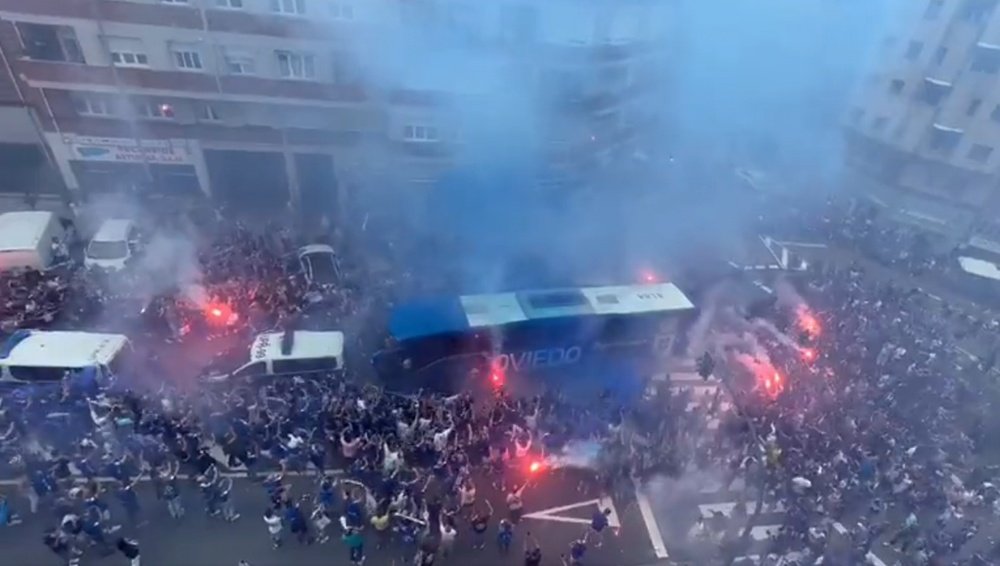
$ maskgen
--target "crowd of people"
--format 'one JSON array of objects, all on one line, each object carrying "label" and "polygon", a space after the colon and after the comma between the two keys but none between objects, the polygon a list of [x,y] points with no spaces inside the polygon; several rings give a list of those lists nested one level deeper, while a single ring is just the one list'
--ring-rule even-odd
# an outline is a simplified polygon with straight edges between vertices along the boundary
[{"label": "crowd of people", "polygon": [[[820,556],[839,556],[843,563],[862,564],[877,543],[895,548],[903,564],[991,564],[1000,561],[1000,545],[991,539],[968,544],[1000,517],[1000,497],[995,447],[989,441],[989,431],[999,424],[990,409],[1000,398],[990,361],[972,358],[954,346],[959,338],[996,331],[991,320],[969,316],[918,290],[874,278],[857,265],[813,270],[792,304],[771,313],[773,320],[790,319],[784,339],[765,335],[768,371],[760,372],[755,361],[731,370],[730,391],[740,412],[696,448],[694,458],[703,468],[713,462],[733,470],[727,481],[739,478],[763,495],[762,504],[786,508],[782,526],[769,547],[775,556],[812,555],[811,564]],[[734,521],[701,521],[697,536],[736,545],[746,514]],[[815,325],[804,330],[796,315],[808,307]]]},{"label": "crowd of people", "polygon": [[[660,475],[681,476],[693,469],[723,469],[728,482],[743,481],[769,505],[780,503],[787,512],[768,549],[776,556],[825,557],[833,563],[862,564],[876,544],[892,546],[904,564],[1000,563],[1000,547],[985,536],[1000,514],[1000,491],[989,433],[1000,424],[990,408],[1000,397],[989,359],[974,359],[953,346],[959,339],[996,331],[989,318],[971,317],[927,294],[873,276],[858,265],[815,267],[801,278],[787,326],[775,311],[773,324],[787,330],[786,339],[765,336],[768,362],[781,377],[781,387],[762,384],[756,371],[727,350],[721,351],[716,373],[726,381],[726,390],[692,411],[689,394],[666,389],[627,407],[611,396],[577,400],[551,393],[517,397],[498,390],[492,398],[424,393],[405,397],[353,379],[298,379],[207,390],[117,381],[99,390],[77,388],[69,381],[49,390],[0,397],[0,468],[21,479],[19,492],[0,498],[0,524],[13,528],[35,516],[47,523],[44,543],[68,565],[91,553],[120,552],[138,565],[141,524],[159,514],[181,522],[191,512],[188,491],[200,494],[204,514],[222,521],[259,520],[277,549],[291,538],[305,545],[342,539],[349,561],[361,564],[372,547],[389,549],[398,564],[431,565],[453,553],[457,539],[481,549],[489,535],[507,553],[531,490],[534,462],[552,462],[581,441],[600,447],[588,463],[604,493],[614,495],[622,485]],[[313,309],[340,319],[358,311],[359,295],[349,280],[334,289],[311,284],[289,267],[298,243],[281,229],[252,232],[234,222],[198,247],[196,289],[165,289],[140,307],[169,340],[182,340],[198,324],[214,326],[203,305],[225,305],[227,317],[208,332],[248,332],[295,326]],[[109,306],[127,286],[96,271],[5,274],[5,330],[52,325],[62,304]],[[739,553],[746,515],[698,523],[694,539],[711,545],[713,560]],[[242,470],[268,494],[267,511],[240,509],[228,470]],[[567,548],[562,562],[579,565],[609,524],[596,513],[589,533]],[[524,563],[541,564],[542,546],[525,534]],[[817,327],[796,328],[797,309],[808,309]],[[486,491],[499,491],[507,509],[494,509]],[[154,499],[139,487],[138,480],[150,481]],[[731,396],[733,411],[723,410],[722,395]],[[315,480],[292,481],[305,471]]]}]

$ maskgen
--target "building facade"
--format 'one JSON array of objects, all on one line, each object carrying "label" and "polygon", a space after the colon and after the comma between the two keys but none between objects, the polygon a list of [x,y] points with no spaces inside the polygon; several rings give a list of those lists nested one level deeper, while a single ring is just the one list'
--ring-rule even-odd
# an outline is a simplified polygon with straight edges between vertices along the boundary
[{"label": "building facade", "polygon": [[[414,42],[446,30],[483,52],[496,53],[505,66],[523,67],[518,83],[500,88],[543,92],[557,112],[545,129],[544,154],[555,164],[588,166],[634,139],[638,127],[653,120],[642,111],[657,85],[643,79],[643,70],[662,63],[667,25],[662,3],[645,0],[551,0],[545,3],[511,0],[0,0],[0,48],[11,72],[0,78],[0,90],[31,112],[70,194],[84,195],[122,191],[151,192],[170,196],[206,195],[225,203],[269,208],[307,203],[335,208],[373,180],[417,185],[430,183],[451,166],[463,143],[463,125],[454,100],[478,96],[464,92],[461,74],[422,85],[418,81],[369,71],[391,55],[379,53],[393,39],[418,29]],[[556,76],[559,88],[548,88]]]},{"label": "building facade", "polygon": [[881,43],[877,70],[868,76],[846,118],[849,158],[876,201],[888,205],[897,219],[940,234],[955,242],[971,238],[1000,242],[1000,223],[994,221],[1000,211],[1000,74],[1000,12],[997,0],[915,0],[905,3],[899,27]]}]

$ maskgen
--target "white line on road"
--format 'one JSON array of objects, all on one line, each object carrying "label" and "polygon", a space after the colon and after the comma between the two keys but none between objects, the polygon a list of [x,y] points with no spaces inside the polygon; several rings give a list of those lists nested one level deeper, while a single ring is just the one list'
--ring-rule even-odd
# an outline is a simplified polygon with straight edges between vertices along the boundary
[{"label": "white line on road", "polygon": [[[303,471],[285,471],[284,475],[290,477],[313,477],[318,475],[318,472],[314,470],[307,470]],[[243,479],[248,477],[248,472],[236,471],[234,472],[220,472],[219,475],[226,478]],[[5,479],[0,481],[0,486],[17,486],[21,484],[21,480],[17,479]],[[104,476],[98,476],[93,479],[99,483],[111,483],[117,481],[115,478]],[[143,482],[150,481],[150,478],[146,473],[133,479]],[[196,477],[189,474],[177,474],[177,479],[186,480]],[[326,475],[342,475],[344,470],[327,470]],[[77,483],[85,483],[88,479],[80,476],[73,479]],[[261,477],[265,477],[272,471],[268,470],[257,474]]]},{"label": "white line on road", "polygon": [[[704,504],[698,505],[701,516],[705,519],[709,519],[716,513],[720,513],[727,517],[731,516],[733,512],[737,507],[738,502],[722,502],[724,503]],[[765,503],[762,507],[762,513],[782,513],[786,510],[781,503],[778,502],[773,504]],[[747,502],[743,504],[746,515],[752,515],[756,505],[754,502]]]},{"label": "white line on road", "polygon": [[759,525],[751,527],[750,536],[756,541],[764,541],[769,540],[772,536],[777,535],[782,525]]},{"label": "white line on road", "polygon": [[590,525],[593,519],[558,515],[560,513],[575,509],[591,506],[596,506],[595,512],[606,510],[611,510],[608,519],[608,526],[615,528],[621,528],[619,516],[613,502],[610,498],[602,497],[603,498],[589,500],[555,507],[537,511],[523,515],[523,518],[568,523]]},{"label": "white line on road", "polygon": [[830,247],[826,244],[820,243],[811,243],[788,241],[775,241],[778,245],[797,247],[807,248],[824,249]]},{"label": "white line on road", "polygon": [[659,559],[667,559],[669,555],[663,540],[662,534],[658,526],[648,498],[637,485],[635,491],[638,507],[644,524],[646,528],[656,556]]}]

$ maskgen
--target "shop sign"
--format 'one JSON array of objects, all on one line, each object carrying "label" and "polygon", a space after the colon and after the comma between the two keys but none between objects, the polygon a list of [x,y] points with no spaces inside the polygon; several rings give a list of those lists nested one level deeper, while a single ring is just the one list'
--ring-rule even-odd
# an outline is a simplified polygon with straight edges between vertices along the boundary
[{"label": "shop sign", "polygon": [[185,142],[181,140],[137,140],[126,138],[106,138],[83,136],[67,136],[65,141],[71,149],[73,159],[88,161],[119,162],[126,163],[190,164],[191,158]]}]

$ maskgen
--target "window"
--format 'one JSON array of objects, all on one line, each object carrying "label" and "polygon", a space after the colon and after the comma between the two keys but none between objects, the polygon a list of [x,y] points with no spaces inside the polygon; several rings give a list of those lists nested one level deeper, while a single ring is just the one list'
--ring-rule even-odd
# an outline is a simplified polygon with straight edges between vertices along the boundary
[{"label": "window", "polygon": [[989,146],[981,144],[973,144],[968,153],[968,159],[969,159],[978,163],[986,163],[989,159],[993,151],[993,148]]},{"label": "window", "polygon": [[888,123],[888,119],[884,116],[880,116],[873,119],[872,124],[872,130],[875,132],[880,132],[884,131]]},{"label": "window", "polygon": [[316,358],[294,359],[275,360],[273,363],[273,371],[275,375],[301,373],[315,373],[335,370],[338,366],[336,358]]},{"label": "window", "polygon": [[174,45],[172,51],[175,65],[178,69],[187,70],[201,70],[203,66],[200,54],[197,48],[192,46]]},{"label": "window", "polygon": [[272,12],[291,15],[301,15],[305,14],[305,0],[271,0],[270,3]]},{"label": "window", "polygon": [[25,56],[33,60],[85,63],[81,48],[72,27],[18,22],[16,28],[24,48]]},{"label": "window", "polygon": [[946,57],[948,51],[946,47],[941,46],[936,49],[934,57],[934,63],[937,65],[942,65]]},{"label": "window", "polygon": [[230,9],[243,9],[243,0],[215,0],[216,7]]},{"label": "window", "polygon": [[997,0],[966,0],[961,9],[960,16],[967,22],[975,24],[983,23],[988,18],[995,7]]},{"label": "window", "polygon": [[165,119],[169,120],[174,118],[174,112],[173,108],[170,104],[149,100],[140,100],[135,103],[136,113],[141,117],[153,119]]},{"label": "window", "polygon": [[974,116],[979,109],[982,103],[982,100],[977,98],[978,99],[972,99],[969,103],[966,112],[967,116]]},{"label": "window", "polygon": [[56,383],[61,381],[65,377],[65,368],[53,367],[15,366],[9,366],[8,369],[12,377],[17,380],[28,382],[47,382]]},{"label": "window", "polygon": [[991,113],[990,118],[992,120],[998,122],[1000,122],[1000,105],[996,105],[998,106],[995,106]]},{"label": "window", "polygon": [[199,120],[207,122],[218,122],[222,120],[215,107],[210,104],[202,104],[199,108]]},{"label": "window", "polygon": [[943,8],[944,4],[944,0],[929,0],[926,8],[924,14],[924,18],[929,20],[937,18],[940,14]]},{"label": "window", "polygon": [[890,83],[890,93],[895,94],[900,94],[903,90],[905,83],[902,79],[893,79]]},{"label": "window", "polygon": [[981,45],[976,47],[971,66],[972,71],[996,74],[1000,69],[1000,49],[993,47],[985,47]]},{"label": "window", "polygon": [[227,49],[224,50],[224,60],[227,72],[234,75],[251,75],[255,73],[255,64],[253,56],[248,52],[235,49]]},{"label": "window", "polygon": [[425,142],[432,142],[438,140],[438,133],[436,127],[425,126],[408,125],[404,127],[404,139],[408,141]]},{"label": "window", "polygon": [[934,151],[938,151],[944,153],[949,153],[957,147],[962,137],[962,131],[937,125],[933,125],[931,129],[929,148]]},{"label": "window", "polygon": [[907,60],[914,61],[918,59],[923,49],[923,43],[918,41],[910,41],[906,50],[905,57]]},{"label": "window", "polygon": [[314,55],[285,51],[277,51],[276,54],[278,61],[280,74],[283,78],[304,79],[309,79],[314,78],[315,74]]},{"label": "window", "polygon": [[111,61],[113,65],[123,67],[148,67],[148,58],[144,50],[141,40],[133,38],[108,38],[108,47],[111,57]]},{"label": "window", "polygon": [[951,84],[927,78],[924,82],[923,87],[919,96],[920,100],[925,103],[932,106],[937,106],[951,90]]},{"label": "window", "polygon": [[113,100],[109,95],[98,93],[72,93],[71,97],[76,111],[79,115],[92,116],[110,116],[114,114],[115,110]]},{"label": "window", "polygon": [[354,19],[354,8],[351,4],[344,2],[334,2],[328,5],[328,10],[329,14],[332,19],[346,21],[350,21]]}]

